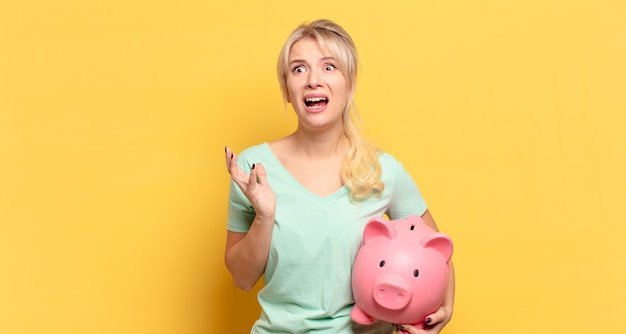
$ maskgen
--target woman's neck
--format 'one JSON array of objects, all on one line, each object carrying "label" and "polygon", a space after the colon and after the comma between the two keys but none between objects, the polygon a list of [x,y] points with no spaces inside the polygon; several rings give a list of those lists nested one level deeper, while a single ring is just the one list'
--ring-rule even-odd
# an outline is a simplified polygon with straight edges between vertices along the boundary
[{"label": "woman's neck", "polygon": [[303,157],[313,158],[322,157],[327,157],[339,154],[344,156],[348,148],[348,141],[343,131],[311,133],[298,129],[290,135],[295,153]]}]

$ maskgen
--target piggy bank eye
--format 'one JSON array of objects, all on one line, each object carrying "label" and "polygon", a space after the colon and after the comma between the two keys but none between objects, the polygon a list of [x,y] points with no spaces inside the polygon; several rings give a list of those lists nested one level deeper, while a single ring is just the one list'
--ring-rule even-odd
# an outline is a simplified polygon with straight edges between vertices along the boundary
[{"label": "piggy bank eye", "polygon": [[414,277],[418,277],[419,275],[419,270],[417,269],[415,269],[413,273],[413,274]]},{"label": "piggy bank eye", "polygon": [[380,260],[379,266],[382,267],[385,265],[385,261],[383,259],[381,262]]}]

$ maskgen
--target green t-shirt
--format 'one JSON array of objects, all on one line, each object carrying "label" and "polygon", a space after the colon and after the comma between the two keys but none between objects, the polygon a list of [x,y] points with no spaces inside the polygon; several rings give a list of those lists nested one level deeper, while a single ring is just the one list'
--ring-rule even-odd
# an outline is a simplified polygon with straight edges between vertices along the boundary
[{"label": "green t-shirt", "polygon": [[[264,286],[257,296],[263,312],[252,328],[251,333],[305,333],[309,332],[335,334],[342,333],[392,333],[392,325],[380,322],[370,326],[361,326],[353,323],[349,315],[354,303],[351,288],[351,270],[357,252],[361,244],[364,225],[373,217],[379,217],[386,213],[391,219],[400,219],[412,214],[422,215],[428,209],[415,183],[400,163],[390,155],[383,153],[379,159],[382,170],[381,178],[385,187],[382,196],[355,203],[349,201],[349,191],[345,186],[323,198],[310,192],[283,167],[271,151],[267,142],[244,150],[238,158],[238,165],[248,173],[253,163],[262,163],[266,169],[268,181],[276,196],[277,205],[269,255],[264,275]],[[239,188],[231,181],[228,212],[228,230],[238,232],[247,232],[254,217],[254,210]]]}]

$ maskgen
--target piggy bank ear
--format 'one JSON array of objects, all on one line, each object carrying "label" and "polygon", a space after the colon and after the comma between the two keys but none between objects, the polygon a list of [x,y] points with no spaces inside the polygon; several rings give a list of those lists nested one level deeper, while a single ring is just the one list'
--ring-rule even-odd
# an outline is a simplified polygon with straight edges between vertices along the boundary
[{"label": "piggy bank ear", "polygon": [[397,235],[396,230],[391,226],[390,222],[385,219],[381,217],[375,217],[370,220],[365,227],[363,235],[363,240],[365,244],[372,239],[376,237],[382,236],[391,239],[395,239]]},{"label": "piggy bank ear", "polygon": [[446,235],[442,233],[437,232],[437,233],[430,234],[423,239],[421,241],[422,246],[426,248],[432,248],[441,254],[445,261],[448,262],[452,255],[453,249],[453,245],[451,239]]}]

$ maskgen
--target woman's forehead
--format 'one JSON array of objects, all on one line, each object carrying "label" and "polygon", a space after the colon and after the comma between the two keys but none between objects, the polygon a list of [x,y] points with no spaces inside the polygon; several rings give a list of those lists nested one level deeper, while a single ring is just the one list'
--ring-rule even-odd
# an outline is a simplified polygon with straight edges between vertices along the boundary
[{"label": "woman's forehead", "polygon": [[291,62],[295,60],[302,59],[310,57],[317,58],[329,58],[336,59],[336,55],[329,46],[327,42],[320,46],[320,42],[312,37],[305,37],[295,42],[291,47],[289,54],[288,61]]}]

